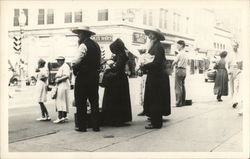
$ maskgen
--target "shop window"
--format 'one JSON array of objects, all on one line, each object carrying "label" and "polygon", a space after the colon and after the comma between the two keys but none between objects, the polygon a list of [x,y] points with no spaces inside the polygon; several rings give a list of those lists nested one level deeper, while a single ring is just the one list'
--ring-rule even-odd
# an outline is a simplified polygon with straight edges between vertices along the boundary
[{"label": "shop window", "polygon": [[65,17],[64,22],[67,23],[72,23],[72,12],[65,12]]},{"label": "shop window", "polygon": [[98,21],[108,21],[108,9],[100,9],[102,10],[98,10]]},{"label": "shop window", "polygon": [[19,11],[20,13],[19,9],[14,9],[14,24],[12,25],[17,26],[19,26],[19,19],[18,21],[19,15]]},{"label": "shop window", "polygon": [[76,11],[75,13],[75,17],[74,22],[82,22],[82,11]]},{"label": "shop window", "polygon": [[48,9],[47,14],[47,24],[54,24],[54,10],[52,9]]},{"label": "shop window", "polygon": [[40,25],[44,24],[45,18],[45,13],[44,9],[39,9],[38,14],[38,25]]},{"label": "shop window", "polygon": [[186,17],[186,32],[188,35],[189,31],[189,17]]}]

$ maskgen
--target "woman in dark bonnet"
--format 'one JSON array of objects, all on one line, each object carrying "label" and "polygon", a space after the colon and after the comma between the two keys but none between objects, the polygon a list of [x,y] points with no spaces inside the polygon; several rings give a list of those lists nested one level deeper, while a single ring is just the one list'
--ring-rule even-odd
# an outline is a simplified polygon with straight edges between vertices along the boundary
[{"label": "woman in dark bonnet", "polygon": [[131,102],[130,100],[129,85],[127,76],[125,72],[125,67],[127,60],[128,62],[128,57],[125,52],[125,46],[122,40],[121,39],[117,39],[110,45],[110,49],[113,54],[115,54],[114,58],[114,62],[113,66],[109,69],[111,78],[109,83],[105,88],[103,100],[102,110],[103,112],[103,119],[104,125],[115,126],[122,126],[127,122],[132,121]]}]

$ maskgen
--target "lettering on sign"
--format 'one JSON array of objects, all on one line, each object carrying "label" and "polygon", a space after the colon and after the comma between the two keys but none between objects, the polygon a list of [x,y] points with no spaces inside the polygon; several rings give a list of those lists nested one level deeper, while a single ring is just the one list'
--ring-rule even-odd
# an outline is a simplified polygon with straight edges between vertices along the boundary
[{"label": "lettering on sign", "polygon": [[145,44],[147,39],[146,35],[142,33],[134,32],[133,35],[133,43]]},{"label": "lettering on sign", "polygon": [[97,42],[112,42],[113,40],[113,36],[111,35],[95,35],[97,36],[92,36],[91,39]]}]

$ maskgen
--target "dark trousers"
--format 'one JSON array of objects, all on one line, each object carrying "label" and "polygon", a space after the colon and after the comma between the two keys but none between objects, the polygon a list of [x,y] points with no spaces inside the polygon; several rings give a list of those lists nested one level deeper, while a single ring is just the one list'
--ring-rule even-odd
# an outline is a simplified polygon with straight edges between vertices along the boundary
[{"label": "dark trousers", "polygon": [[76,77],[75,84],[75,88],[74,93],[75,97],[76,113],[76,123],[78,123],[79,129],[81,129],[86,130],[87,126],[87,99],[89,100],[91,108],[91,121],[93,129],[99,128],[99,96],[98,91],[99,87],[98,82],[98,78],[95,78],[91,80],[87,80],[86,82],[86,77],[80,78],[82,77]]},{"label": "dark trousers", "polygon": [[156,128],[161,128],[162,126],[162,115],[158,113],[156,114],[157,113],[152,113],[150,117],[151,119],[151,125]]},{"label": "dark trousers", "polygon": [[67,117],[67,112],[62,111],[58,111],[58,117],[59,119]]},{"label": "dark trousers", "polygon": [[176,101],[176,106],[178,106],[185,105],[186,93],[185,86],[186,70],[187,69],[178,68],[176,69],[175,80],[175,85]]},{"label": "dark trousers", "polygon": [[49,115],[47,110],[43,102],[39,102],[40,107],[41,111],[42,117],[48,117]]}]

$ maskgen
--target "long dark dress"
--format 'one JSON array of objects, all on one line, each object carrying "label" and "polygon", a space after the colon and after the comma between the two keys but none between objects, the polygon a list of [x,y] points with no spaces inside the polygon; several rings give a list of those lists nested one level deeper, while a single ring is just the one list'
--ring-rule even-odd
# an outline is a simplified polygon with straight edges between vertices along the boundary
[{"label": "long dark dress", "polygon": [[125,73],[125,65],[128,60],[128,58],[126,54],[125,53],[124,48],[120,47],[120,43],[115,41],[115,42],[111,44],[110,48],[113,53],[116,54],[115,59],[115,66],[109,70],[115,74],[116,74],[114,79],[112,81],[109,86],[105,87],[102,109],[103,111],[103,121],[104,125],[112,125],[116,126],[123,123],[127,122],[132,121],[131,103],[130,99],[129,86],[127,75]]},{"label": "long dark dress", "polygon": [[167,73],[165,72],[164,71],[164,64],[166,60],[164,50],[160,42],[158,41],[154,43],[154,44],[149,51],[150,55],[155,55],[154,61],[147,64],[145,64],[142,68],[143,70],[147,72],[147,76],[145,89],[144,102],[144,109],[147,116],[151,117],[151,123],[154,127],[158,127],[158,128],[162,127],[162,116],[166,116],[171,114],[170,93],[169,77]]},{"label": "long dark dress", "polygon": [[218,63],[215,68],[217,69],[216,77],[215,81],[214,90],[214,94],[222,96],[227,96],[228,94],[228,74],[227,70],[225,66],[226,64],[225,59],[221,59]]}]

